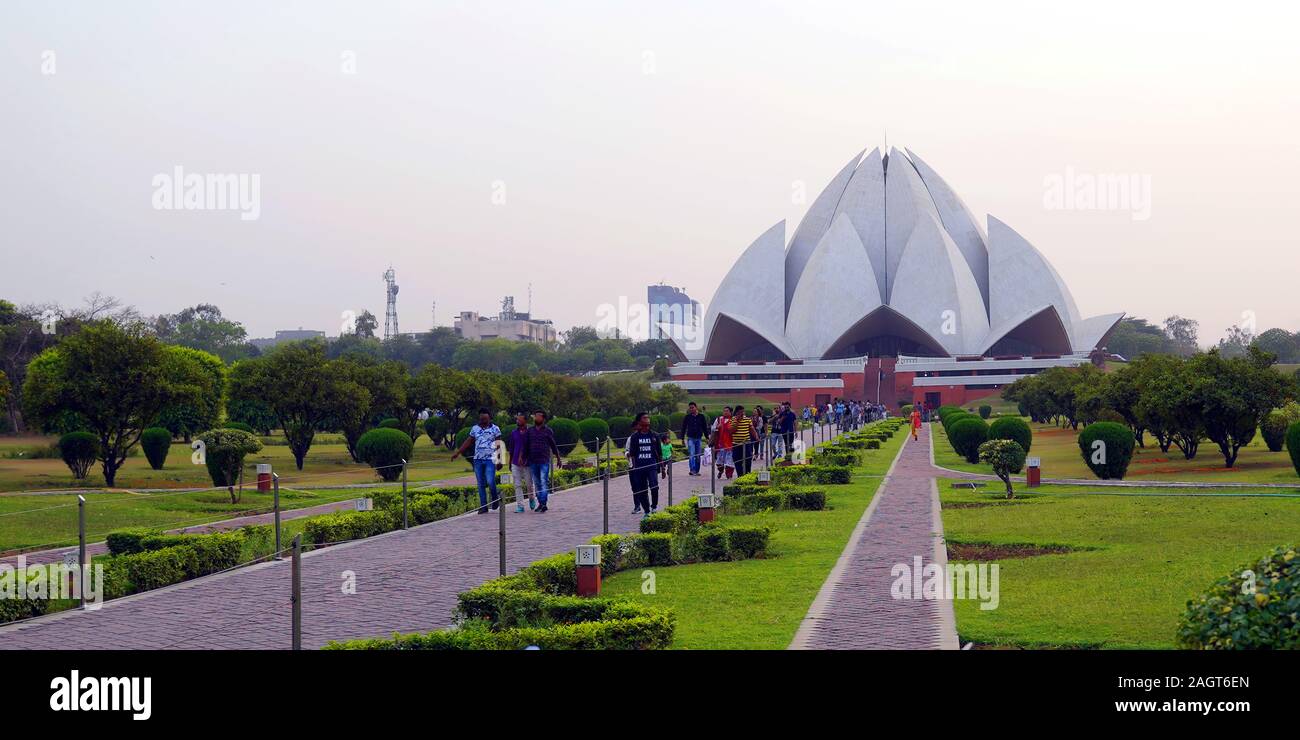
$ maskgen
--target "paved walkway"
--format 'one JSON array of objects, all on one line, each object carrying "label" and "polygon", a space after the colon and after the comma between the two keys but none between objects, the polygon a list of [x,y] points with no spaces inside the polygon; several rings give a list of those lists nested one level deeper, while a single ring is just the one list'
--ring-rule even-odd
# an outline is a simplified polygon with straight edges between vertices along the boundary
[{"label": "paved walkway", "polygon": [[951,602],[892,598],[891,587],[897,577],[890,572],[897,563],[913,568],[916,556],[943,567],[946,563],[937,490],[929,453],[930,437],[928,428],[923,427],[918,443],[908,437],[798,631],[791,647],[797,649],[954,649],[958,647]]},{"label": "paved walkway", "polygon": [[[498,516],[472,513],[418,527],[313,551],[302,556],[303,648],[317,648],[329,641],[437,629],[450,625],[456,594],[498,576]],[[291,643],[290,564],[288,560],[260,564],[108,602],[96,611],[66,611],[0,629],[0,648],[19,649],[190,649],[289,648]],[[602,488],[597,483],[556,494],[546,514],[508,512],[508,571],[513,572],[537,559],[574,549],[602,531]],[[626,475],[610,481],[610,532],[630,532],[638,527]],[[686,463],[674,464],[675,501],[690,497],[693,487],[708,491],[708,477],[688,477]],[[355,579],[355,594],[343,593],[349,579]],[[667,505],[666,488],[661,481],[661,507]]]}]

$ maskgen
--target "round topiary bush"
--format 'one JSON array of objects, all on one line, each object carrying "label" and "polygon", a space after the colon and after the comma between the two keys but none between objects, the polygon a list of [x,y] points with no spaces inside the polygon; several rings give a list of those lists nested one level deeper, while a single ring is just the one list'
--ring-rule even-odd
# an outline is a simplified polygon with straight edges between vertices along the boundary
[{"label": "round topiary bush", "polygon": [[[205,465],[215,486],[234,486],[238,481],[244,458],[248,454],[262,450],[262,443],[250,433],[235,429],[214,429],[199,435],[196,439],[203,444],[201,449]],[[232,493],[232,503],[236,502],[236,494]]]},{"label": "round topiary bush", "polygon": [[628,416],[615,416],[608,419],[608,424],[611,436],[615,444],[620,447],[625,444],[628,437],[630,435],[633,422],[632,418]]},{"label": "round topiary bush", "polygon": [[162,470],[171,445],[172,435],[168,429],[160,427],[151,427],[143,430],[140,437],[141,447],[150,465],[153,470]]},{"label": "round topiary bush", "polygon": [[440,443],[446,435],[449,426],[445,417],[431,415],[423,422],[423,428],[426,433],[434,444]]},{"label": "round topiary bush", "polygon": [[1286,433],[1289,421],[1286,415],[1279,409],[1273,409],[1265,417],[1260,426],[1260,431],[1268,450],[1272,452],[1279,452],[1284,450]]},{"label": "round topiary bush", "polygon": [[251,434],[255,434],[256,432],[253,427],[246,423],[238,421],[228,421],[223,426],[223,428],[244,431]]},{"label": "round topiary bush", "polygon": [[580,439],[580,429],[577,421],[561,417],[556,417],[550,421],[549,425],[554,433],[556,444],[562,456],[568,456],[576,447]]},{"label": "round topiary bush", "polygon": [[401,429],[401,422],[395,418],[390,417],[381,420],[378,426],[379,428],[388,429]]},{"label": "round topiary bush", "polygon": [[600,442],[610,436],[609,424],[604,420],[597,417],[589,417],[578,422],[579,436],[582,443],[589,452],[595,453],[599,448]]},{"label": "round topiary bush", "polygon": [[1297,422],[1288,427],[1286,434],[1286,446],[1297,474],[1300,475],[1300,422]]},{"label": "round topiary bush", "polygon": [[680,433],[686,414],[687,413],[678,411],[669,415],[669,426],[670,430],[675,436]]},{"label": "round topiary bush", "polygon": [[989,419],[992,413],[992,407],[988,405],[981,405],[978,410],[980,417],[985,420]]},{"label": "round topiary bush", "polygon": [[988,433],[990,440],[997,439],[1005,439],[1015,441],[1026,453],[1031,449],[1033,433],[1029,424],[1019,417],[1004,416],[997,419],[990,423]]},{"label": "round topiary bush", "polygon": [[963,418],[956,420],[951,426],[949,434],[953,449],[970,463],[979,463],[979,448],[988,438],[988,426],[983,420],[968,414]]},{"label": "round topiary bush", "polygon": [[401,430],[383,427],[365,432],[357,441],[356,448],[358,457],[377,471],[383,481],[395,481],[401,477],[403,460],[410,460],[413,444],[411,437]]},{"label": "round topiary bush", "polygon": [[93,433],[82,431],[74,431],[63,435],[59,440],[58,445],[60,456],[77,480],[84,480],[90,468],[98,458],[100,445],[97,437]]},{"label": "round topiary bush", "polygon": [[1300,650],[1300,622],[1295,618],[1300,606],[1300,546],[1293,544],[1277,548],[1254,563],[1238,569],[1218,580],[1201,596],[1188,602],[1176,634],[1176,644],[1183,649],[1244,650],[1266,649],[1281,650]]},{"label": "round topiary bush", "polygon": [[669,420],[668,416],[661,414],[655,414],[650,417],[651,429],[656,433],[663,433],[669,431]]},{"label": "round topiary bush", "polygon": [[1113,422],[1097,422],[1087,426],[1078,436],[1078,443],[1084,460],[1092,472],[1101,479],[1123,479],[1133,455],[1135,440],[1133,433],[1127,426]]},{"label": "round topiary bush", "polygon": [[453,449],[459,449],[468,437],[470,429],[474,425],[468,425],[460,428],[453,437]]},{"label": "round topiary bush", "polygon": [[978,418],[973,415],[963,411],[955,411],[950,413],[946,416],[941,418],[941,422],[946,434],[951,435],[952,426],[958,421],[968,418]]},{"label": "round topiary bush", "polygon": [[900,407],[900,415],[909,418],[914,408],[912,404],[905,404]]}]

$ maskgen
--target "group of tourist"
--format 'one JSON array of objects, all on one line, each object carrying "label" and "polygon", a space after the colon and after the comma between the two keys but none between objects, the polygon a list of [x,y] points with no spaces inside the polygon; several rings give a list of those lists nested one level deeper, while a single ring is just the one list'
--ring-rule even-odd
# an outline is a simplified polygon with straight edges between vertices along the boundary
[{"label": "group of tourist", "polygon": [[[478,423],[469,429],[466,439],[452,454],[452,460],[473,450],[472,464],[478,489],[480,515],[498,509],[501,503],[497,488],[497,472],[505,468],[507,456],[513,481],[516,513],[524,513],[526,500],[528,509],[542,514],[548,511],[552,459],[557,467],[564,463],[552,429],[548,426],[546,413],[539,410],[530,415],[519,413],[515,416],[516,427],[505,437],[487,409],[480,409]],[[729,479],[750,473],[755,459],[789,457],[795,452],[794,438],[798,424],[798,416],[787,401],[770,411],[760,404],[748,411],[743,405],[728,406],[710,423],[702,408],[690,401],[678,434],[685,444],[688,460],[688,476],[701,476],[703,468],[716,469],[716,477]],[[624,448],[634,500],[634,514],[649,516],[659,509],[659,480],[669,475],[668,464],[674,450],[668,432],[652,432],[649,413],[638,413]],[[820,424],[831,423],[848,430],[889,415],[883,405],[834,398],[825,404],[804,406],[803,419]]]}]

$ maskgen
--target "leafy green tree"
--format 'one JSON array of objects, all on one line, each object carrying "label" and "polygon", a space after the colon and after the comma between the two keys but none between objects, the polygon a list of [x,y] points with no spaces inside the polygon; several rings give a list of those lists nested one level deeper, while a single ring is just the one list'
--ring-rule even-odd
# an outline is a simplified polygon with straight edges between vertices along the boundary
[{"label": "leafy green tree", "polygon": [[381,420],[390,416],[396,419],[409,438],[413,438],[415,423],[406,412],[408,374],[403,364],[393,361],[379,361],[363,356],[350,355],[331,362],[343,376],[368,391],[368,405],[361,414],[349,413],[331,424],[342,431],[349,454],[355,462],[363,462],[357,450],[357,444],[361,437]]},{"label": "leafy green tree", "polygon": [[1167,453],[1171,445],[1176,445],[1187,460],[1195,458],[1205,433],[1204,422],[1196,401],[1197,387],[1203,380],[1192,373],[1187,360],[1173,356],[1154,356],[1145,358],[1140,373],[1141,392],[1135,407],[1135,412],[1143,427],[1155,437],[1162,452]]},{"label": "leafy green tree", "polygon": [[448,436],[456,435],[468,417],[477,415],[478,409],[485,407],[493,411],[501,409],[506,397],[497,384],[493,375],[482,371],[468,372],[426,364],[412,379],[408,389],[408,398],[425,408],[441,412],[448,424]]},{"label": "leafy green tree", "polygon": [[262,442],[249,433],[236,429],[212,429],[198,436],[198,440],[203,443],[204,464],[215,486],[227,487],[232,504],[239,502],[240,492],[236,487],[245,456],[262,450]]},{"label": "leafy green tree", "polygon": [[1203,421],[1206,436],[1218,446],[1229,469],[1235,464],[1240,448],[1250,443],[1269,411],[1281,405],[1294,396],[1294,386],[1272,368],[1276,358],[1254,346],[1248,346],[1245,356],[1225,358],[1217,350],[1198,356],[1189,361],[1191,371],[1197,379],[1195,401]]},{"label": "leafy green tree", "polygon": [[184,309],[176,314],[160,315],[153,320],[154,330],[161,341],[207,352],[220,357],[222,361],[228,363],[254,355],[257,351],[247,341],[246,329],[238,322],[225,318],[217,306],[210,304],[200,304],[193,307]]},{"label": "leafy green tree", "polygon": [[1265,330],[1252,343],[1262,351],[1276,355],[1278,362],[1290,364],[1300,362],[1300,332],[1293,334],[1285,330],[1277,328]]},{"label": "leafy green tree", "polygon": [[1026,451],[1016,442],[1010,439],[991,439],[978,446],[978,455],[979,461],[990,465],[994,473],[1005,485],[1008,500],[1014,498],[1014,492],[1010,476],[1019,473],[1023,468],[1026,461]]},{"label": "leafy green tree", "polygon": [[216,427],[220,419],[227,375],[226,367],[220,358],[208,352],[181,346],[168,346],[165,353],[168,375],[180,383],[194,387],[199,392],[185,400],[167,404],[160,413],[158,423],[174,436],[181,437],[186,443],[190,442],[193,434]]},{"label": "leafy green tree", "polygon": [[326,360],[324,343],[316,339],[280,345],[261,357],[240,362],[230,377],[230,398],[255,401],[270,409],[285,437],[298,469],[302,469],[305,457],[319,428],[331,426],[337,428],[365,415],[370,407],[370,392],[350,378],[349,368],[338,361]]},{"label": "leafy green tree", "polygon": [[182,403],[199,403],[200,389],[168,374],[177,364],[170,361],[167,347],[140,325],[119,326],[110,320],[90,322],[78,332],[34,358],[28,367],[23,391],[25,413],[35,420],[49,419],[65,411],[80,415],[87,430],[96,436],[106,485],[114,486],[116,474],[144,429],[153,424],[167,405]]},{"label": "leafy green tree", "polygon": [[358,337],[375,339],[375,333],[378,327],[378,323],[374,314],[365,309],[355,320],[353,334]]}]

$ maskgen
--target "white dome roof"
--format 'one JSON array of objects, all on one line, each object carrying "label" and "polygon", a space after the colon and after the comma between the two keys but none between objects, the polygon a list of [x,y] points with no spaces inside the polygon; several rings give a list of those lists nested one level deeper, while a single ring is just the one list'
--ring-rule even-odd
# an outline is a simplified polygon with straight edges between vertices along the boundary
[{"label": "white dome roof", "polygon": [[939,175],[911,151],[882,154],[878,149],[853,157],[812,204],[785,248],[783,222],[777,223],[746,249],[721,283],[704,317],[702,348],[681,350],[688,359],[718,361],[744,359],[825,359],[850,356],[1003,354],[1091,352],[1123,317],[1122,312],[1082,319],[1068,288],[1039,251],[1004,223],[990,216],[987,234],[958,196]]}]

